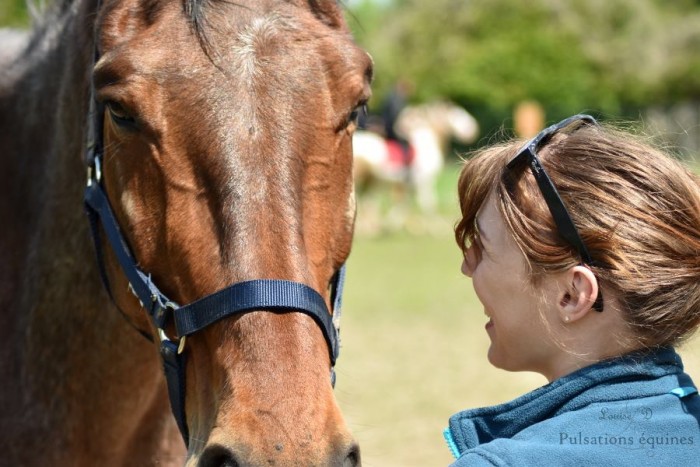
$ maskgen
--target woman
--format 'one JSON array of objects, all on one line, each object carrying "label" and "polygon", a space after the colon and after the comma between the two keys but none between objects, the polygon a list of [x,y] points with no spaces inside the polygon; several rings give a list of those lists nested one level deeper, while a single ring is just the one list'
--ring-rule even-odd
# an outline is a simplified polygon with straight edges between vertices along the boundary
[{"label": "woman", "polygon": [[571,465],[700,465],[700,396],[673,348],[700,326],[700,180],[675,160],[633,136],[599,125],[591,116],[577,115],[545,130],[524,145],[514,141],[483,150],[466,162],[458,182],[462,217],[456,228],[456,239],[464,254],[463,273],[470,278],[488,319],[486,327],[491,343],[487,357],[494,366],[511,371],[534,371],[543,374],[550,383],[509,403],[457,413],[444,433],[457,459],[455,466],[508,465],[520,466]]}]

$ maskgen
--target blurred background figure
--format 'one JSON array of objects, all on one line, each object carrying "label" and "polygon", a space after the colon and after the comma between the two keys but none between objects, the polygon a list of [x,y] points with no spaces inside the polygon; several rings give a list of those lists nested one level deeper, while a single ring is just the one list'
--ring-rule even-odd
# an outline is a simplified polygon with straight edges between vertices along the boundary
[{"label": "blurred background figure", "polygon": [[[373,131],[357,130],[353,138],[354,168],[355,183],[361,199],[359,224],[369,232],[376,233],[381,230],[413,229],[421,232],[433,227],[438,205],[437,180],[443,170],[445,157],[454,140],[464,145],[474,142],[479,133],[479,126],[475,118],[462,107],[447,101],[434,101],[428,103],[404,107],[392,123],[393,138],[385,137]],[[383,210],[375,197],[388,192],[388,208]],[[417,209],[417,216],[409,217],[412,207]],[[438,228],[447,228],[441,222]]]},{"label": "blurred background figure", "polygon": [[531,100],[524,100],[515,107],[513,114],[514,131],[516,136],[526,139],[532,138],[544,128],[545,124],[545,113],[543,108],[538,102]]},{"label": "blurred background figure", "polygon": [[411,157],[409,147],[409,142],[396,131],[396,126],[399,116],[406,106],[412,90],[412,86],[410,82],[404,79],[399,79],[389,92],[383,104],[381,113],[384,127],[384,135],[388,142],[396,142],[401,151],[402,160],[405,167],[406,177],[410,177],[410,170],[408,170],[411,161]]}]

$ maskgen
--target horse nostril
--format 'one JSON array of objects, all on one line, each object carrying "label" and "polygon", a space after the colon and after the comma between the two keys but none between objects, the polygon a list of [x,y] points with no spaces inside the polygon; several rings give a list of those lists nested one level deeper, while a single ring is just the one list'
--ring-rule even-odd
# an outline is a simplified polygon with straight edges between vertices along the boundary
[{"label": "horse nostril", "polygon": [[197,467],[241,467],[235,456],[231,451],[220,445],[212,445],[214,446],[207,447],[201,456]]},{"label": "horse nostril", "polygon": [[353,443],[350,447],[343,461],[342,466],[345,467],[356,467],[361,465],[360,458],[360,452],[359,445]]}]

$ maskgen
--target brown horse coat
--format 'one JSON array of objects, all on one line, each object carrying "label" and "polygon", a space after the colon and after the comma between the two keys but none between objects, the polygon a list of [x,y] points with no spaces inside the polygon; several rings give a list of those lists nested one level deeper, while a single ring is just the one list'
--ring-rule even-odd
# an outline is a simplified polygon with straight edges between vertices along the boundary
[{"label": "brown horse coat", "polygon": [[134,329],[157,335],[108,251],[106,261],[116,303],[129,320],[120,315],[101,285],[82,205],[85,176],[83,157],[95,36],[101,55],[94,72],[97,97],[108,107],[104,121],[105,149],[104,183],[122,230],[139,264],[171,298],[185,304],[237,281],[267,277],[304,282],[326,297],[329,279],[349,254],[354,214],[351,169],[355,109],[368,100],[372,61],[353,44],[336,2],[185,0],[103,0],[59,0],[29,35],[7,34],[13,45],[0,53],[0,155],[3,167],[0,192],[0,362],[0,464],[19,465],[191,465],[356,465],[360,458],[328,383],[329,357],[324,337],[312,319],[299,313],[254,312],[218,323],[187,340],[187,416],[191,437],[187,455],[171,415],[157,348]]}]

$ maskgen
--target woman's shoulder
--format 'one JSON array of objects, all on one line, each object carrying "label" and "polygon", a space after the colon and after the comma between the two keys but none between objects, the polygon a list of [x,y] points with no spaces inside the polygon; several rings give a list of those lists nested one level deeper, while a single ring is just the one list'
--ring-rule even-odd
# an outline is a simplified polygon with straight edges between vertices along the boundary
[{"label": "woman's shoulder", "polygon": [[670,393],[618,401],[594,402],[578,409],[565,412],[529,426],[510,438],[499,438],[466,451],[454,465],[458,466],[475,465],[601,465],[613,462],[628,465],[638,462],[644,465],[694,465],[700,457],[700,397],[696,394],[684,394]]}]

